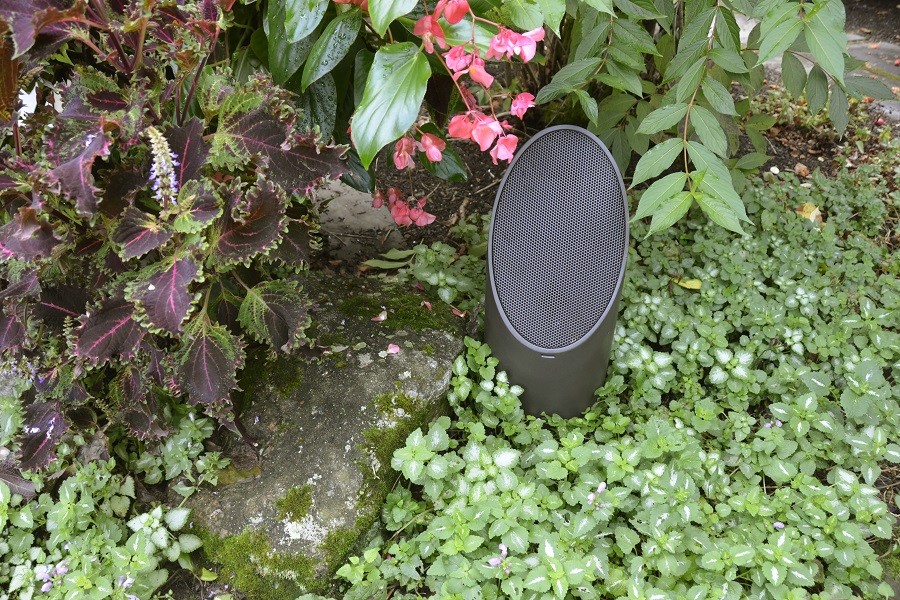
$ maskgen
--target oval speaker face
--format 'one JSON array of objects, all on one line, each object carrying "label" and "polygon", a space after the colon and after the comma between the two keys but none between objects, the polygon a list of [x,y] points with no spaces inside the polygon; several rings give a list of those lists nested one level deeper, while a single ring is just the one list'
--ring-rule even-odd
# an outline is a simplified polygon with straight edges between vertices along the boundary
[{"label": "oval speaker face", "polygon": [[498,190],[490,232],[488,276],[504,317],[522,340],[537,348],[552,351],[572,346],[590,334],[604,316],[615,296],[623,276],[628,240],[627,206],[624,185],[618,169],[605,146],[592,134],[580,128],[562,126],[546,129],[528,141],[512,162]]}]

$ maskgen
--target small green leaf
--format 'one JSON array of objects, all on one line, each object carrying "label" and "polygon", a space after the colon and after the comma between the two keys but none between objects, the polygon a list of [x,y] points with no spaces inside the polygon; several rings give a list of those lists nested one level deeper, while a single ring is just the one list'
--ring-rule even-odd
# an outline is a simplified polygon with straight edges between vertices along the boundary
[{"label": "small green leaf", "polygon": [[614,10],[612,4],[612,0],[583,0],[583,3],[591,7],[600,12],[604,13],[615,16]]},{"label": "small green leaf", "polygon": [[681,102],[679,103],[663,106],[648,114],[642,121],[638,129],[638,133],[647,134],[653,134],[668,129],[683,120],[688,110],[688,104]]},{"label": "small green leaf", "polygon": [[646,180],[657,176],[671,166],[674,161],[684,148],[683,140],[680,138],[670,138],[653,147],[641,157],[636,166],[631,186],[632,187]]},{"label": "small green leaf", "polygon": [[312,46],[304,66],[301,83],[301,90],[305,92],[309,85],[331,71],[344,58],[357,37],[362,21],[361,11],[354,8],[331,20],[321,35]]},{"label": "small green leaf", "polygon": [[631,529],[623,526],[620,526],[615,529],[616,544],[622,551],[626,555],[631,553],[635,546],[639,543],[640,539],[638,535]]},{"label": "small green leaf", "polygon": [[705,74],[706,62],[705,57],[702,57],[689,67],[685,73],[679,80],[675,87],[676,102],[684,102],[693,96]]},{"label": "small green leaf", "polygon": [[751,152],[739,158],[735,165],[735,169],[750,170],[757,169],[767,162],[770,157],[764,153],[756,152]]},{"label": "small green leaf", "polygon": [[535,104],[542,104],[560,97],[581,86],[585,85],[594,74],[602,61],[601,57],[593,57],[580,60],[567,64],[554,74],[550,83],[542,88],[538,93],[535,100]]},{"label": "small green leaf", "polygon": [[164,519],[169,528],[173,531],[179,531],[185,525],[190,512],[190,508],[175,508],[168,511],[165,515]]},{"label": "small green leaf", "polygon": [[431,70],[427,59],[415,44],[407,42],[386,45],[378,50],[367,80],[362,102],[357,108],[351,123],[352,139],[364,168],[368,168],[381,148],[402,136],[415,121],[419,112]]},{"label": "small green leaf", "polygon": [[687,175],[682,172],[670,174],[654,182],[642,195],[635,214],[631,220],[635,221],[656,213],[666,200],[673,198],[677,193],[683,191],[685,183],[687,182]]},{"label": "small green leaf", "polygon": [[705,77],[701,84],[704,95],[711,106],[721,113],[734,116],[738,116],[737,115],[733,98],[728,90],[718,81],[710,77]]},{"label": "small green leaf", "polygon": [[407,14],[415,8],[419,0],[369,0],[368,7],[372,26],[379,35],[383,37],[389,25],[396,19]]},{"label": "small green leaf", "polygon": [[697,135],[702,143],[716,154],[722,157],[727,156],[727,141],[724,131],[714,115],[704,108],[700,106],[694,106],[691,112],[691,122],[694,126]]},{"label": "small green leaf", "polygon": [[581,107],[590,122],[596,122],[599,116],[599,111],[597,101],[585,91],[581,89],[576,89],[575,93],[579,101]]}]

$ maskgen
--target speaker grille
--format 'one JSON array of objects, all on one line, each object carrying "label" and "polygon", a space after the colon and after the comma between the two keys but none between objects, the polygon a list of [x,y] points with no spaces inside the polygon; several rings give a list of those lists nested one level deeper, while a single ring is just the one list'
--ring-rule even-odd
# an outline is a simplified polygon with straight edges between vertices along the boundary
[{"label": "speaker grille", "polygon": [[559,349],[578,341],[596,325],[615,294],[626,244],[626,210],[621,181],[609,157],[593,138],[578,130],[557,129],[538,136],[516,157],[498,194],[492,228],[492,276],[500,305],[513,328],[527,341],[540,348]]}]

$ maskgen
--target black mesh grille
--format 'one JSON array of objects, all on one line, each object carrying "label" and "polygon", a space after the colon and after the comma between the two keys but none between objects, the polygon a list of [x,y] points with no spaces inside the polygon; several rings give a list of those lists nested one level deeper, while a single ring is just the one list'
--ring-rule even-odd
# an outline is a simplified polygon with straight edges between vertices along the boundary
[{"label": "black mesh grille", "polygon": [[560,129],[548,132],[537,139],[517,157],[498,195],[494,216],[492,242],[492,275],[500,304],[511,324],[524,339],[540,348],[558,349],[578,341],[594,327],[614,296],[622,262],[626,231],[625,205],[619,178],[609,158],[592,138],[577,130]]}]

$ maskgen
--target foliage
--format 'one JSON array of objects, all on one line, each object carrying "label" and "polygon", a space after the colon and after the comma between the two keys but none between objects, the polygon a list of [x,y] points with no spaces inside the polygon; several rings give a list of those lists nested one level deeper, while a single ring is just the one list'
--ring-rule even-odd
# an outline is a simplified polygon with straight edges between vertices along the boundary
[{"label": "foliage", "polygon": [[[22,469],[41,469],[52,460],[55,446],[75,421],[70,416],[78,408],[88,424],[106,420],[124,425],[139,439],[158,439],[167,433],[162,412],[168,398],[181,396],[230,426],[234,420],[230,404],[249,339],[287,353],[306,343],[310,303],[302,289],[302,272],[316,240],[317,216],[308,194],[319,181],[343,173],[342,148],[323,145],[306,130],[290,94],[260,75],[238,83],[228,66],[210,66],[226,18],[211,0],[177,3],[76,2],[62,13],[45,2],[0,1],[0,21],[12,31],[14,46],[1,58],[24,90],[33,87],[38,100],[35,114],[6,122],[0,154],[0,193],[4,208],[0,229],[0,276],[3,280],[0,351],[30,364],[35,384],[26,392],[25,433],[17,442]],[[34,18],[18,12],[24,5]]]},{"label": "foliage", "polygon": [[[753,237],[736,240],[701,217],[692,216],[669,232],[638,244],[631,255],[609,379],[584,417],[568,420],[524,416],[519,398],[523,390],[508,380],[486,346],[468,338],[466,353],[455,361],[450,398],[455,415],[413,432],[391,461],[406,482],[390,494],[381,519],[389,534],[338,571],[350,585],[345,598],[602,597],[629,598],[870,598],[891,596],[869,541],[891,539],[895,519],[880,496],[882,462],[899,462],[900,277],[889,251],[861,234],[877,225],[849,212],[858,200],[838,198],[833,187],[858,191],[873,172],[844,171],[833,184],[815,176],[808,186],[791,175],[771,186],[753,185],[748,195]],[[814,201],[831,220],[819,225],[791,213],[804,201]]]}]

